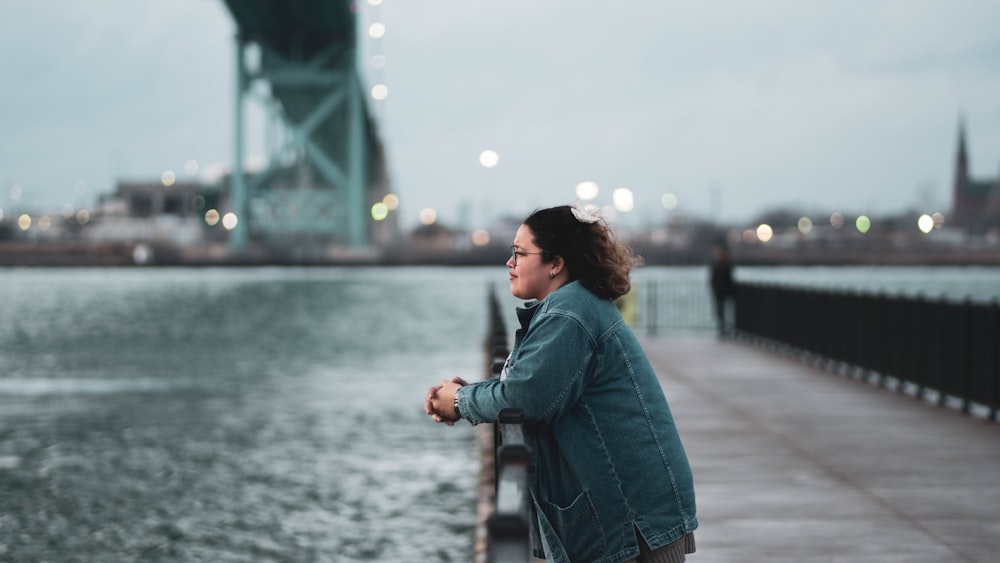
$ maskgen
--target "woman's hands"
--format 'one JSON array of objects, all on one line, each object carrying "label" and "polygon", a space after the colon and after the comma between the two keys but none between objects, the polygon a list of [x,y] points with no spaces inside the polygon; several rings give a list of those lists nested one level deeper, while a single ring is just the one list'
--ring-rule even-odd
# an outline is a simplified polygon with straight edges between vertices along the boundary
[{"label": "woman's hands", "polygon": [[437,422],[443,422],[450,426],[460,419],[454,409],[454,401],[456,392],[459,388],[469,384],[465,380],[459,377],[456,377],[450,380],[443,380],[437,385],[430,387],[425,398],[425,412],[429,415]]}]

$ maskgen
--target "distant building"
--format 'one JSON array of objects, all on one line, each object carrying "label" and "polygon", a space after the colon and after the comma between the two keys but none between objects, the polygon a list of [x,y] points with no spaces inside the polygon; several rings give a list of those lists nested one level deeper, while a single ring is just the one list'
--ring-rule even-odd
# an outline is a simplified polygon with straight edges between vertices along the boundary
[{"label": "distant building", "polygon": [[114,194],[102,196],[97,213],[83,234],[84,240],[106,242],[126,242],[164,244],[176,247],[186,247],[203,244],[214,238],[219,239],[222,235],[220,228],[211,229],[205,222],[206,210],[218,208],[221,197],[218,187],[195,182],[178,182],[167,187],[161,181],[119,181]]},{"label": "distant building", "polygon": [[969,162],[966,144],[965,119],[959,119],[958,144],[956,153],[953,195],[952,223],[971,233],[983,233],[1000,229],[1000,172],[995,178],[975,179],[969,175]]}]

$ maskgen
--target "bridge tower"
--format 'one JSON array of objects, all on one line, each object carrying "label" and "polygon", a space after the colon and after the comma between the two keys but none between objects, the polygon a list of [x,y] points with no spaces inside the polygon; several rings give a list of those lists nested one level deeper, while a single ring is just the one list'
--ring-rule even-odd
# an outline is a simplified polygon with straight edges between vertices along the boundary
[{"label": "bridge tower", "polygon": [[[230,207],[239,220],[229,239],[230,248],[239,252],[251,241],[301,252],[303,248],[333,246],[356,252],[371,250],[380,230],[392,229],[391,225],[375,225],[368,208],[387,193],[388,185],[384,154],[367,102],[358,67],[356,19],[351,2],[324,0],[224,0],[237,26],[233,165],[230,177]],[[260,170],[245,170],[246,103],[260,101],[271,124],[265,134],[266,162]]]}]

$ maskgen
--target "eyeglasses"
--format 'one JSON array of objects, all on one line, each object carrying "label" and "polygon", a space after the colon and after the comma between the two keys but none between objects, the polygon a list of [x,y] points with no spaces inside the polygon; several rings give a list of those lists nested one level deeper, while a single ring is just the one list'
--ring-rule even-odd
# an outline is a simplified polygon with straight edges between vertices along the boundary
[{"label": "eyeglasses", "polygon": [[516,245],[511,245],[511,258],[513,261],[513,267],[517,266],[518,257],[520,256],[537,255],[541,255],[545,252],[530,252],[518,251]]}]

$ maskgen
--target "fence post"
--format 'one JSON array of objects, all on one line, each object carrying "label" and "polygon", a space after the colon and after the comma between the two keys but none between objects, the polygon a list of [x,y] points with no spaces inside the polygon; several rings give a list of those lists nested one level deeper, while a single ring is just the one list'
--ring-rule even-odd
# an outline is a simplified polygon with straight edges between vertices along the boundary
[{"label": "fence post", "polygon": [[497,450],[497,487],[495,509],[487,521],[488,542],[489,546],[488,560],[492,563],[527,562],[530,558],[530,496],[528,490],[528,479],[530,468],[530,452],[524,442],[523,425],[523,413],[517,409],[504,409],[498,414],[499,443]]}]

